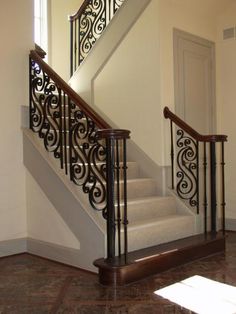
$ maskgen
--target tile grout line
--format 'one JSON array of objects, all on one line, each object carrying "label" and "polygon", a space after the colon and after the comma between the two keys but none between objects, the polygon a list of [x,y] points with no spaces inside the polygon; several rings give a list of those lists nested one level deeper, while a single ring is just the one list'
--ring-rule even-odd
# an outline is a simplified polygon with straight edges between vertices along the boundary
[{"label": "tile grout line", "polygon": [[53,304],[51,311],[50,309],[50,314],[55,314],[59,308],[65,296],[67,290],[71,282],[73,277],[72,276],[68,276],[65,281],[62,287],[61,288],[57,298],[56,299],[54,306]]}]

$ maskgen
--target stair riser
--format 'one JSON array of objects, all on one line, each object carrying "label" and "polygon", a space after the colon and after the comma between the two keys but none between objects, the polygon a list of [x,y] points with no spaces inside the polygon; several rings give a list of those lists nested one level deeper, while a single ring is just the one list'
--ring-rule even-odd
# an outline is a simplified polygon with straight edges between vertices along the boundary
[{"label": "stair riser", "polygon": [[138,202],[128,202],[128,218],[130,222],[153,218],[153,219],[167,215],[175,214],[176,212],[176,206],[175,202],[173,198],[159,198],[149,201],[141,200]]},{"label": "stair riser", "polygon": [[194,219],[190,216],[182,218],[180,217],[177,219],[168,221],[168,220],[162,222],[162,223],[151,226],[142,226],[142,228],[138,228],[133,230],[130,228],[128,230],[128,236],[129,242],[128,244],[130,252],[136,250],[149,247],[163,243],[169,242],[194,235]]},{"label": "stair riser", "polygon": [[148,179],[143,181],[141,180],[128,181],[127,184],[127,188],[128,198],[130,199],[146,197],[152,196],[156,195],[157,191],[156,184],[153,180],[150,180]]}]

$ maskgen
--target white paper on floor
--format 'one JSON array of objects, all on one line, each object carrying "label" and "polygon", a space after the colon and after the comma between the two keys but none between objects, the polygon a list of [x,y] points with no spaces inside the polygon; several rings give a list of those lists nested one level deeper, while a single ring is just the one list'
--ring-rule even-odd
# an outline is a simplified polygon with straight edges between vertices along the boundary
[{"label": "white paper on floor", "polygon": [[154,293],[177,304],[185,308],[195,312],[199,314],[236,314],[236,287],[225,284],[215,281],[197,275],[187,279],[156,291]]}]

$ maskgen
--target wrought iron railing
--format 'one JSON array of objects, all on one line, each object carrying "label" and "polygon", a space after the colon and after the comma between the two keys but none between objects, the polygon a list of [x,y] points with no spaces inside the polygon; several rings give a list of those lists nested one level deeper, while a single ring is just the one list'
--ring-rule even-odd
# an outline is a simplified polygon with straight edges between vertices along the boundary
[{"label": "wrought iron railing", "polygon": [[30,52],[30,59],[29,63],[30,69],[30,128],[33,132],[37,133],[42,140],[47,151],[52,153],[60,162],[61,167],[74,183],[82,188],[83,192],[87,194],[90,203],[93,209],[100,211],[107,222],[107,258],[112,258],[116,255],[122,256],[123,252],[126,258],[128,249],[127,244],[127,183],[126,142],[129,137],[130,132],[126,130],[117,130],[113,129],[88,105],[43,61],[38,49]]},{"label": "wrought iron railing", "polygon": [[71,77],[78,67],[83,61],[93,46],[115,14],[125,0],[85,0],[80,8],[77,13],[69,17],[70,25],[70,61],[71,59],[70,68]]},{"label": "wrought iron railing", "polygon": [[[220,202],[222,215],[220,215],[222,224],[219,228],[225,231],[225,178],[224,168],[225,164],[224,151],[224,144],[227,140],[227,135],[202,135],[198,133],[187,124],[168,109],[168,107],[164,107],[164,115],[166,119],[170,119],[171,147],[171,188],[176,191],[179,197],[187,202],[192,208],[196,208],[198,214],[203,210],[204,222],[204,233],[208,231],[209,227],[208,217],[210,217],[210,230],[216,232],[218,228],[217,226],[217,199]],[[217,165],[220,165],[220,172],[217,171]],[[217,150],[217,144],[221,145]],[[217,177],[217,173],[220,175]]]}]

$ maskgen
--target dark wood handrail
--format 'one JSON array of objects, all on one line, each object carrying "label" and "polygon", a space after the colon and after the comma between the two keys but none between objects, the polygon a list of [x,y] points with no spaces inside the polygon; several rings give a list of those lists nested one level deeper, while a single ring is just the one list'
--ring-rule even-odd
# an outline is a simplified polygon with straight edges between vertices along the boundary
[{"label": "dark wood handrail", "polygon": [[88,5],[90,0],[84,0],[84,1],[78,11],[70,16],[68,16],[68,20],[70,21],[74,21],[75,20],[82,14],[84,10]]},{"label": "dark wood handrail", "polygon": [[226,142],[227,140],[227,136],[225,135],[214,135],[216,134],[210,135],[204,135],[200,134],[190,126],[172,112],[170,111],[168,107],[165,107],[163,112],[166,119],[168,119],[168,118],[186,132],[193,138],[197,141],[202,142]]},{"label": "dark wood handrail", "polygon": [[30,53],[30,57],[39,64],[43,71],[47,73],[49,77],[53,79],[57,86],[62,89],[75,104],[76,105],[95,123],[98,128],[103,129],[112,129],[110,125],[96,112],[70,87],[49,65],[43,61],[39,54],[38,54],[36,50],[31,50]]},{"label": "dark wood handrail", "polygon": [[47,53],[38,45],[35,43],[35,50],[39,56],[43,59],[44,59]]}]

